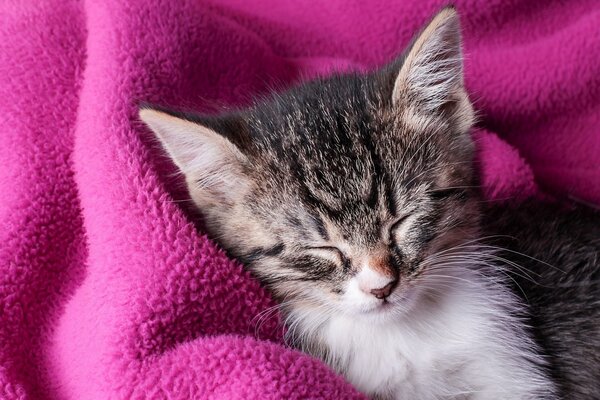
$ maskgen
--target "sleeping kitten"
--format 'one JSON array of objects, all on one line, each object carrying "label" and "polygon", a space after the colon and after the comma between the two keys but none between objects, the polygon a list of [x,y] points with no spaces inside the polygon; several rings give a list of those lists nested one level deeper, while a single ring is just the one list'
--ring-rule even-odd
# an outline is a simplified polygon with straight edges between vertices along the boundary
[{"label": "sleeping kitten", "polygon": [[472,165],[473,146],[469,133],[475,115],[464,87],[459,19],[453,8],[445,8],[422,30],[399,60],[372,74],[343,74],[310,82],[244,110],[214,117],[143,108],[139,116],[155,132],[187,180],[190,195],[204,216],[207,228],[230,254],[242,260],[281,302],[290,340],[296,347],[324,360],[362,392],[377,399],[589,399],[600,397],[600,291],[599,286],[600,218],[589,211],[567,213],[542,205],[486,206],[480,200]]}]

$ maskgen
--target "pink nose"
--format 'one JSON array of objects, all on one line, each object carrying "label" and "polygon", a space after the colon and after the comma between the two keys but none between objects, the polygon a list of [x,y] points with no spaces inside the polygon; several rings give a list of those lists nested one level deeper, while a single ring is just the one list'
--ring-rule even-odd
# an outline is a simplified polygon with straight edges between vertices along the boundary
[{"label": "pink nose", "polygon": [[395,287],[397,283],[397,280],[393,280],[384,286],[385,287],[370,290],[370,293],[374,295],[377,299],[383,299],[387,298]]}]

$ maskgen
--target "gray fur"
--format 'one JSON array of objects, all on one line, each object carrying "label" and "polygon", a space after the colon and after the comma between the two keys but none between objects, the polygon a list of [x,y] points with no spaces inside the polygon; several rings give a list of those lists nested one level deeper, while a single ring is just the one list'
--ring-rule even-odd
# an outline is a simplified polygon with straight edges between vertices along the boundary
[{"label": "gray fur", "polygon": [[484,210],[483,224],[488,244],[502,248],[498,255],[516,264],[510,269],[515,282],[513,289],[529,307],[529,322],[533,329],[535,337],[549,361],[551,376],[561,390],[563,399],[600,399],[600,214],[588,209],[568,209],[554,205],[529,202],[521,205],[496,205]]}]

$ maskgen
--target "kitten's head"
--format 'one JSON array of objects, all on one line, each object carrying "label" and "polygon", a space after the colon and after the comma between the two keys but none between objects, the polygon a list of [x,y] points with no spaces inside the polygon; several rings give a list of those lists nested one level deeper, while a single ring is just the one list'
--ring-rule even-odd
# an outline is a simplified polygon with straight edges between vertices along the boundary
[{"label": "kitten's head", "polygon": [[472,191],[472,144],[468,133],[473,121],[473,111],[464,88],[459,20],[453,8],[445,8],[415,38],[403,57],[379,71],[367,75],[345,74],[310,82],[261,102],[250,109],[214,117],[185,114],[147,108],[140,111],[141,118],[155,132],[174,161],[185,175],[191,197],[205,218],[207,229],[229,253],[241,260],[282,300],[287,300],[298,307],[324,307],[352,314],[379,315],[408,308],[431,259],[438,252],[471,239],[476,233],[478,218],[476,195]]}]

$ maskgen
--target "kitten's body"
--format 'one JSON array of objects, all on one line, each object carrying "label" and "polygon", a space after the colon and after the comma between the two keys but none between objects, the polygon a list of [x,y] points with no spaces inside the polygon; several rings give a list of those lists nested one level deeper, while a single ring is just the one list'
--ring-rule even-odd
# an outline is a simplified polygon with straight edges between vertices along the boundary
[{"label": "kitten's body", "polygon": [[566,210],[555,205],[528,203],[513,207],[498,205],[488,208],[484,214],[483,223],[486,235],[503,235],[493,239],[493,244],[500,247],[497,255],[515,264],[508,267],[513,279],[511,287],[527,307],[527,321],[546,360],[551,378],[559,390],[560,398],[569,399],[600,399],[600,213],[585,209]]},{"label": "kitten's body", "polygon": [[[599,295],[597,286],[600,218],[592,213],[562,215],[558,210],[528,218],[525,206],[482,208],[472,164],[473,146],[468,132],[475,118],[463,84],[458,16],[452,9],[443,9],[417,37],[404,56],[382,70],[365,75],[348,74],[317,80],[266,100],[249,109],[217,117],[201,116],[143,109],[140,116],[154,130],[186,177],[191,197],[202,212],[209,232],[234,256],[241,259],[281,302],[291,343],[329,363],[360,390],[379,399],[518,399],[591,399],[600,389]],[[561,274],[544,262],[568,272]],[[564,234],[555,227],[569,228]]]}]

